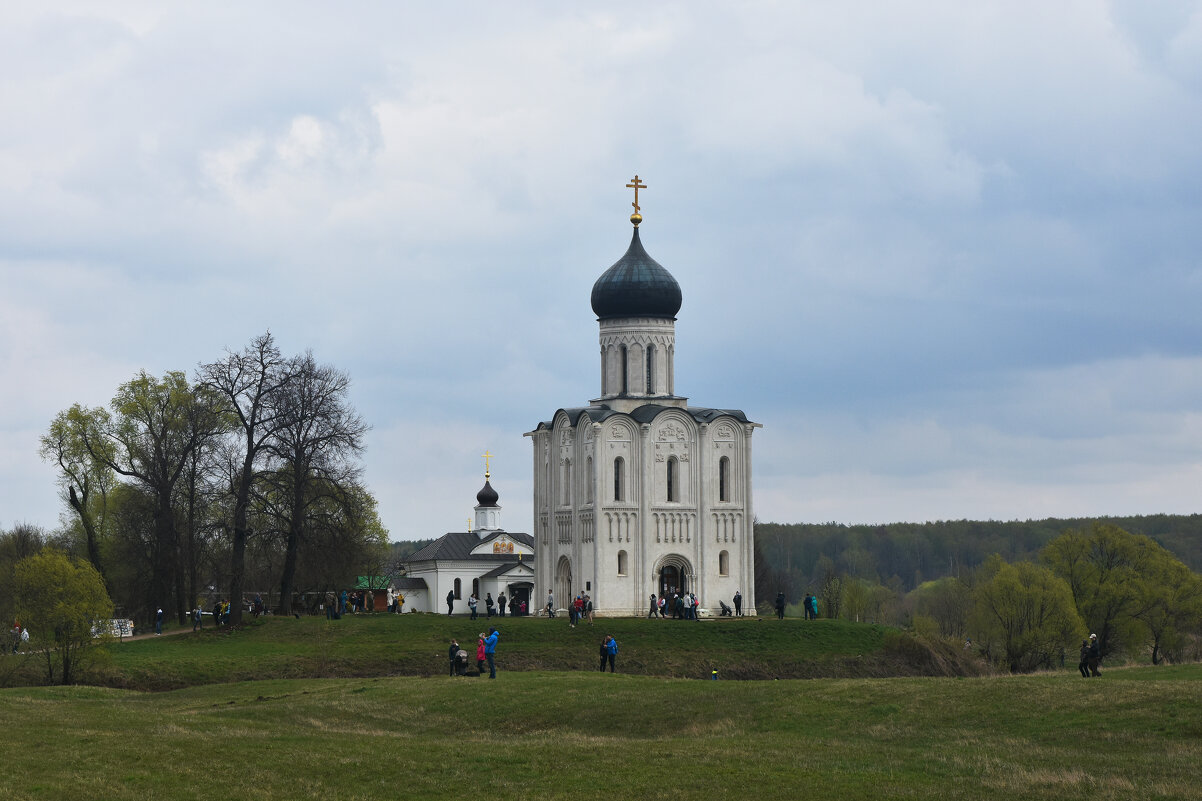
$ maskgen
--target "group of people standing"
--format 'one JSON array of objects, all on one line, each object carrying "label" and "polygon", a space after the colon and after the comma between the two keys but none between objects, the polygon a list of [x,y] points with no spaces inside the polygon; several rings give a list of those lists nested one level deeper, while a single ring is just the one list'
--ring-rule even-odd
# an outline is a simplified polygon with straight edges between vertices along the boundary
[{"label": "group of people standing", "polygon": [[[477,676],[482,676],[486,661],[489,668],[489,678],[496,679],[495,654],[496,645],[499,639],[499,633],[494,626],[486,636],[482,631],[478,636],[478,641],[476,650]],[[457,640],[452,639],[448,650],[449,664],[449,676],[466,676],[469,658],[467,651],[461,648]]]},{"label": "group of people standing", "polygon": [[19,619],[16,619],[10,632],[11,640],[11,653],[17,654],[21,646],[29,641],[29,632],[27,628],[23,627]]},{"label": "group of people standing", "polygon": [[[804,617],[807,620],[816,620],[818,617],[818,601],[816,596],[809,593],[807,593],[802,602]],[[774,608],[778,619],[783,619],[785,615],[785,611],[787,603],[785,593],[781,590],[777,595],[774,604]]]},{"label": "group of people standing", "polygon": [[[501,617],[505,617],[506,607],[509,602],[503,593],[494,601],[490,593],[486,593],[485,603],[487,618],[491,618],[496,612]],[[468,604],[470,615],[470,619],[475,620],[478,616],[478,607],[479,601],[474,594],[469,595]],[[448,596],[448,615],[453,612],[454,591],[449,591]]]},{"label": "group of people standing", "polygon": [[665,594],[658,597],[654,594],[650,595],[648,617],[664,619],[670,616],[675,619],[700,620],[699,611],[700,603],[695,594],[690,592],[684,594],[674,593],[670,600]]}]

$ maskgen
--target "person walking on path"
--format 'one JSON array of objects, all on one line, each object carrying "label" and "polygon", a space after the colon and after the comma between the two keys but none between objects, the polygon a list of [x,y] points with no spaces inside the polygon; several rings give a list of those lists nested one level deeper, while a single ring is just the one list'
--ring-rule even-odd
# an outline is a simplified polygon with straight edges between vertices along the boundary
[{"label": "person walking on path", "polygon": [[194,632],[203,628],[202,621],[202,613],[200,607],[198,606],[192,611],[193,627],[193,632]]},{"label": "person walking on path", "polygon": [[477,650],[476,654],[477,662],[478,676],[483,676],[483,669],[486,659],[485,643],[483,633],[481,633],[478,638]]},{"label": "person walking on path", "polygon": [[785,594],[781,590],[776,597],[774,605],[778,619],[783,619],[785,610],[786,603]]},{"label": "person walking on path", "polygon": [[455,598],[455,594],[454,590],[449,590],[446,597],[446,601],[448,610],[447,614],[452,616],[453,612],[453,607]]},{"label": "person walking on path", "polygon": [[818,620],[818,601],[816,595],[811,595],[809,601],[810,619],[814,620]]},{"label": "person walking on path", "polygon": [[546,611],[549,618],[555,617],[554,604],[554,599],[552,591],[548,591],[546,603]]},{"label": "person walking on path", "polygon": [[594,606],[591,598],[587,593],[584,597],[584,613],[590,626],[594,623]]},{"label": "person walking on path", "polygon": [[484,638],[485,650],[485,655],[489,666],[490,674],[489,679],[496,679],[495,658],[495,650],[499,636],[499,632],[495,628],[490,628],[488,637]]},{"label": "person walking on path", "polygon": [[650,607],[646,618],[652,618],[657,617],[659,608],[656,596],[657,595],[653,594],[650,597]]},{"label": "person walking on path", "polygon": [[743,616],[742,607],[742,596],[740,591],[736,589],[733,600],[736,616]]},{"label": "person walking on path", "polygon": [[667,600],[665,596],[661,595],[658,602],[659,616],[661,621],[667,618]]},{"label": "person walking on path", "polygon": [[161,607],[157,609],[155,617],[155,635],[162,635],[162,628],[164,617],[164,613]]},{"label": "person walking on path", "polygon": [[1079,672],[1083,678],[1090,678],[1088,667],[1090,652],[1089,640],[1083,640],[1081,644],[1080,651]]},{"label": "person walking on path", "polygon": [[476,620],[478,616],[477,608],[478,606],[478,601],[473,593],[469,595],[468,604],[470,612],[470,620]]}]

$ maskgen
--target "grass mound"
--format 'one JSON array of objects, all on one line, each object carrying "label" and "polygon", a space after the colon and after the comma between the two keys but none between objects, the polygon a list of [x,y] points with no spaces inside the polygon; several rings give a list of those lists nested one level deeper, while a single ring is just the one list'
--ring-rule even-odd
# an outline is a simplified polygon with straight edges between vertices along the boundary
[{"label": "grass mound", "polygon": [[432,615],[380,615],[353,616],[330,622],[320,618],[265,618],[237,629],[216,629],[114,645],[108,662],[92,672],[87,681],[114,687],[161,690],[204,684],[277,678],[436,676],[446,673],[448,641],[454,636],[475,660],[476,635],[494,624],[501,632],[497,663],[504,671],[596,671],[602,635],[611,634],[619,641],[618,669],[621,673],[667,678],[709,678],[715,669],[723,679],[775,679],[831,677],[948,676],[978,675],[984,667],[948,644],[927,642],[885,627],[832,620],[725,619],[695,622],[634,619],[608,619],[569,628],[566,620],[495,618],[491,621]]}]

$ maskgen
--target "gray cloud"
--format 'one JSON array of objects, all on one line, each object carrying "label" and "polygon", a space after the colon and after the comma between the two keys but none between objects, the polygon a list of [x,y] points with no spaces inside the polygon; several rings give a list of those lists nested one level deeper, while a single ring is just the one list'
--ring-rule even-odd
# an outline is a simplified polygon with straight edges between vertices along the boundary
[{"label": "gray cloud", "polygon": [[356,14],[318,4],[218,8],[130,4],[99,13],[88,4],[6,9],[0,28],[0,333],[0,524],[24,518],[52,525],[59,511],[50,469],[36,460],[36,436],[70,403],[102,404],[137,370],[188,369],[270,327],[287,350],[307,349],[353,373],[356,405],[372,424],[367,476],[393,536],[432,536],[465,520],[479,483],[479,452],[492,450],[508,528],[529,526],[529,446],[520,433],[597,393],[596,327],[587,303],[592,281],[624,251],[628,237],[626,179],[637,170],[646,180],[644,242],[685,290],[678,330],[678,388],[699,404],[741,408],[768,427],[756,435],[760,519],[844,521],[1190,511],[1198,474],[1199,234],[1202,14],[1198,3],[1075,5],[926,3],[904,7],[719,4],[612,5],[601,11],[546,4],[375,9]]}]

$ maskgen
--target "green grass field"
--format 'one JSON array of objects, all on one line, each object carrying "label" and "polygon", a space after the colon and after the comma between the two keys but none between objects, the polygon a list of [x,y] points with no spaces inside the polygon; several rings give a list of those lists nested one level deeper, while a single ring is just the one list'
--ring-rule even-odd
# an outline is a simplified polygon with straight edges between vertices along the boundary
[{"label": "green grass field", "polygon": [[[542,621],[504,621],[498,679],[445,677],[445,634],[472,635],[471,622],[414,615],[418,620],[357,619],[327,626],[323,621],[274,621],[231,634],[178,635],[115,646],[106,675],[132,683],[145,673],[168,672],[181,689],[157,693],[95,687],[0,689],[4,771],[0,772],[0,798],[209,799],[350,799],[405,798],[554,799],[599,796],[615,799],[982,799],[1198,799],[1202,754],[1202,666],[1106,669],[1101,679],[1082,681],[1074,671],[1019,677],[923,677],[742,681],[663,678],[696,661],[698,650],[735,665],[761,649],[796,643],[775,665],[826,661],[829,667],[862,664],[883,652],[892,633],[869,626],[742,621],[699,624],[614,620],[580,633]],[[430,675],[240,681],[244,672],[269,671],[296,660],[347,667],[345,648],[363,652],[357,670],[391,656],[428,666]],[[637,662],[657,667],[640,675],[595,673],[599,627],[613,631],[622,644],[619,670]],[[555,654],[566,663],[562,670],[521,667]]]},{"label": "green grass field", "polygon": [[[596,668],[598,644],[605,633],[614,634],[620,644],[619,662],[623,673],[672,678],[708,678],[715,668],[725,679],[752,679],[921,675],[975,675],[982,669],[958,649],[937,643],[922,643],[907,634],[882,627],[831,620],[814,621],[749,619],[692,622],[610,618],[570,629],[565,619],[495,618],[490,622],[502,631],[501,657],[510,671],[586,671]],[[237,630],[215,629],[119,644],[110,648],[111,660],[88,673],[88,682],[123,688],[162,690],[208,683],[259,679],[390,676],[436,676],[446,672],[448,639],[455,636],[474,658],[476,635],[489,627],[490,621],[433,615],[375,615],[347,617],[331,623],[321,618],[268,618]]]}]

